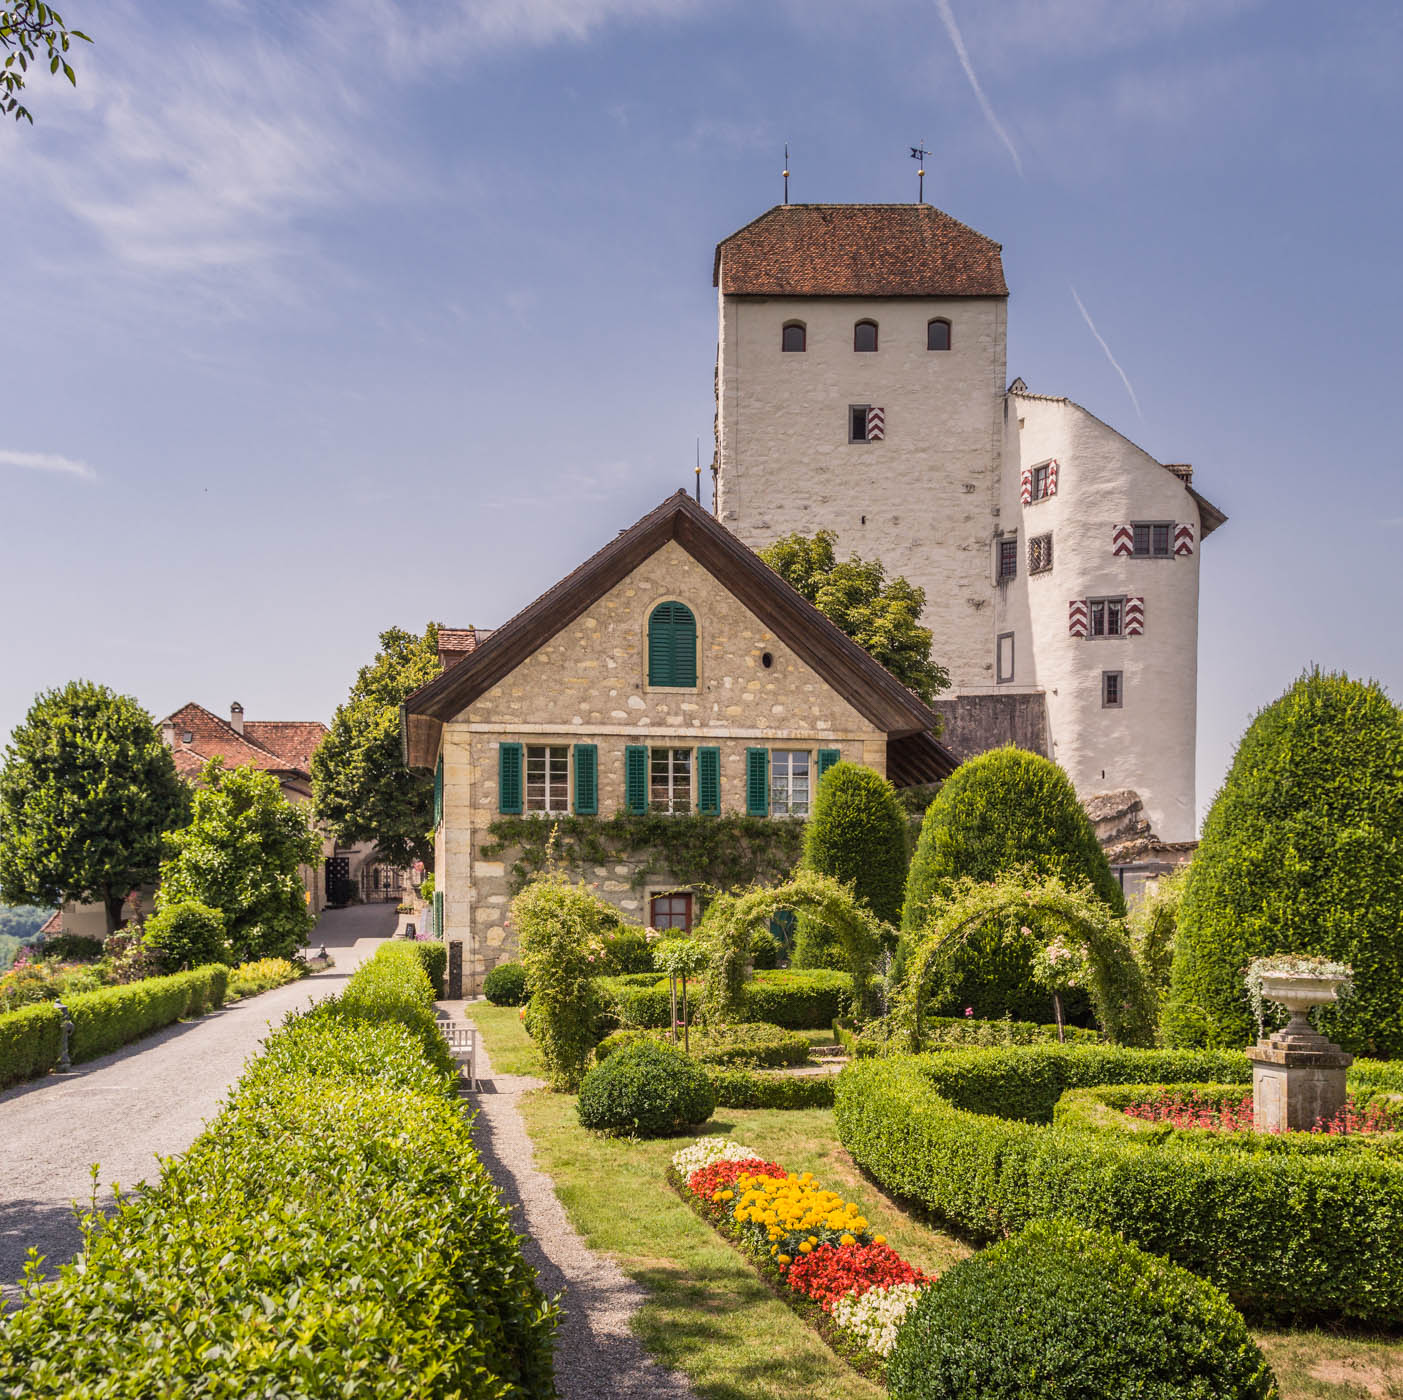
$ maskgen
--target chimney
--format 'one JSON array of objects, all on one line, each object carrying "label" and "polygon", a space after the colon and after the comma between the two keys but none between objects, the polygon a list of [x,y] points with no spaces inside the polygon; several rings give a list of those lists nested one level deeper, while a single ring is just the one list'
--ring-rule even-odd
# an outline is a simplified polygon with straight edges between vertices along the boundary
[{"label": "chimney", "polygon": [[175,745],[175,727],[172,721],[167,720],[162,723],[161,728],[162,742],[169,749],[174,749]]},{"label": "chimney", "polygon": [[230,711],[230,723],[232,727],[238,734],[242,735],[244,731],[244,707],[236,701],[231,704]]}]

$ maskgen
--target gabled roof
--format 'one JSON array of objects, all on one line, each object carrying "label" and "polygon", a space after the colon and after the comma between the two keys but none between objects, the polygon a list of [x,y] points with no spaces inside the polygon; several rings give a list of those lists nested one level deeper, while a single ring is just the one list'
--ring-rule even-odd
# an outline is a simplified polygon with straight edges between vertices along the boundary
[{"label": "gabled roof", "polygon": [[919,781],[932,781],[952,772],[958,761],[929,736],[940,726],[936,714],[682,490],[616,537],[566,577],[479,643],[469,655],[409,696],[402,708],[406,761],[418,767],[433,764],[441,726],[502,680],[670,540],[681,546],[861,714],[893,740],[919,736],[907,757],[931,773]]},{"label": "gabled roof", "polygon": [[1188,494],[1199,507],[1201,524],[1200,539],[1204,539],[1230,518],[1192,486],[1192,467],[1182,463],[1160,463],[1142,447],[1081,405],[1068,397],[1033,393],[1020,377],[1010,383],[1007,393],[1012,396],[1037,401],[1065,404],[1090,418],[1125,441],[1180,480]]},{"label": "gabled roof", "polygon": [[191,701],[162,720],[174,728],[174,758],[177,769],[184,777],[195,778],[206,760],[221,756],[229,767],[250,766],[263,771],[310,778],[310,757],[328,731],[319,721],[247,721],[242,735],[227,721]]},{"label": "gabled roof", "polygon": [[928,204],[785,204],[773,208],[717,245],[713,281],[725,295],[910,297],[1007,296],[999,244]]},{"label": "gabled roof", "polygon": [[456,664],[475,650],[479,644],[492,634],[492,630],[474,627],[464,628],[448,628],[440,626],[437,635],[438,652],[441,665],[445,670]]}]

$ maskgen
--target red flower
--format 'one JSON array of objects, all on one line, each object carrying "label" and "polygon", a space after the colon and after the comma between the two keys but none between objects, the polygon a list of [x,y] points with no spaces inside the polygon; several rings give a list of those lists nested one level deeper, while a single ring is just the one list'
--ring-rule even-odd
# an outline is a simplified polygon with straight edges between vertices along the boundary
[{"label": "red flower", "polygon": [[925,1283],[928,1277],[906,1262],[887,1244],[867,1244],[841,1245],[821,1244],[808,1255],[797,1257],[789,1267],[787,1277],[791,1287],[820,1303],[829,1312],[835,1301],[848,1293],[863,1294],[875,1287],[887,1287],[901,1283]]},{"label": "red flower", "polygon": [[696,1196],[708,1201],[715,1190],[732,1187],[740,1174],[763,1175],[782,1179],[788,1174],[781,1165],[756,1158],[751,1158],[737,1161],[723,1160],[693,1172],[688,1179],[688,1187]]}]

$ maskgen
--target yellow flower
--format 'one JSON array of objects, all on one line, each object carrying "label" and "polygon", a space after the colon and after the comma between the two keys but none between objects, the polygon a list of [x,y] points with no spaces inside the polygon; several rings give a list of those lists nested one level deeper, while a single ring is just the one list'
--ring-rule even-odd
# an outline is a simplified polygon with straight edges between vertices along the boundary
[{"label": "yellow flower", "polygon": [[809,1241],[805,1239],[798,1247],[801,1253],[807,1254],[811,1252],[813,1248],[813,1244]]},{"label": "yellow flower", "polygon": [[782,1266],[788,1266],[791,1262],[791,1256],[784,1254],[779,1254],[777,1257],[777,1262]]},{"label": "yellow flower", "polygon": [[734,1199],[734,1192],[731,1190],[724,1190],[720,1192],[719,1200],[728,1201]]},{"label": "yellow flower", "polygon": [[855,1238],[849,1234],[845,1234],[840,1238],[840,1243],[845,1246],[856,1244]]},{"label": "yellow flower", "polygon": [[886,1236],[879,1234],[873,1236],[873,1243],[880,1245],[886,1244]]}]

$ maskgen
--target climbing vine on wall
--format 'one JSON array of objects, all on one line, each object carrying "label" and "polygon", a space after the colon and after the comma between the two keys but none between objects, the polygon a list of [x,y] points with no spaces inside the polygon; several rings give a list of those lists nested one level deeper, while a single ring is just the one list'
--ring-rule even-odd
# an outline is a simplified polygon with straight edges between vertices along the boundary
[{"label": "climbing vine on wall", "polygon": [[634,814],[621,812],[609,817],[557,816],[506,816],[493,821],[481,855],[490,860],[514,853],[509,872],[512,891],[519,891],[535,875],[551,867],[584,875],[591,867],[627,863],[632,867],[631,884],[636,890],[660,877],[687,886],[705,886],[722,890],[781,881],[794,869],[802,852],[804,821],[736,815]]}]

